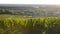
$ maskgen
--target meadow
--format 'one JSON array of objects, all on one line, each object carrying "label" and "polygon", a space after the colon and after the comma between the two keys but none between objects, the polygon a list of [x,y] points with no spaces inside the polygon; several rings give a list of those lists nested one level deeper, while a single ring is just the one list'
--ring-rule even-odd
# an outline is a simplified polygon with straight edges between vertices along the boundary
[{"label": "meadow", "polygon": [[0,34],[60,34],[60,17],[34,17],[36,18],[30,17],[23,17],[19,16],[7,15],[0,15]]}]

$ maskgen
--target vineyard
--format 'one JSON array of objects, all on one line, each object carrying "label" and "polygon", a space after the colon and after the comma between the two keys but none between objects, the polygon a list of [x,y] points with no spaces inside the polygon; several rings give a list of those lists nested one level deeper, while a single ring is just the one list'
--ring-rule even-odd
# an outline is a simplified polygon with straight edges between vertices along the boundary
[{"label": "vineyard", "polygon": [[30,17],[22,17],[14,16],[16,17],[6,16],[1,16],[0,14],[0,34],[60,34],[60,17],[40,17],[36,18]]}]

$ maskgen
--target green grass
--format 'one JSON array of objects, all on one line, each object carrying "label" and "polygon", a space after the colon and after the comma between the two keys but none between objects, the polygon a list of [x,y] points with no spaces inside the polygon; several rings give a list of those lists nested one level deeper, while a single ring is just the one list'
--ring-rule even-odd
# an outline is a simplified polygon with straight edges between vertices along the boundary
[{"label": "green grass", "polygon": [[30,17],[23,17],[19,16],[7,15],[0,15],[0,34],[60,34],[60,17],[40,17],[36,18]]}]

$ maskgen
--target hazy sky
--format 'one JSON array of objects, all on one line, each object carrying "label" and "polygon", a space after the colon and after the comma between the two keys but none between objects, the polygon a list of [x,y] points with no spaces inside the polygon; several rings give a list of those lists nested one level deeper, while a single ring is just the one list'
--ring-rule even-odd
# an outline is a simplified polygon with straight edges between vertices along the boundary
[{"label": "hazy sky", "polygon": [[0,0],[0,4],[56,4],[60,5],[60,0]]}]

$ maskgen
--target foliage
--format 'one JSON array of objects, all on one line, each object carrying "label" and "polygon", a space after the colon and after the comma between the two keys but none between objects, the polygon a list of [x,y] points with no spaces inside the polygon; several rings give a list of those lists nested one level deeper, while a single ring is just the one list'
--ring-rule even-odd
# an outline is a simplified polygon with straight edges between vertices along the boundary
[{"label": "foliage", "polygon": [[16,16],[12,17],[8,16],[9,17],[4,17],[0,16],[0,34],[60,34],[60,17],[40,17],[36,18],[30,17],[20,17]]}]

